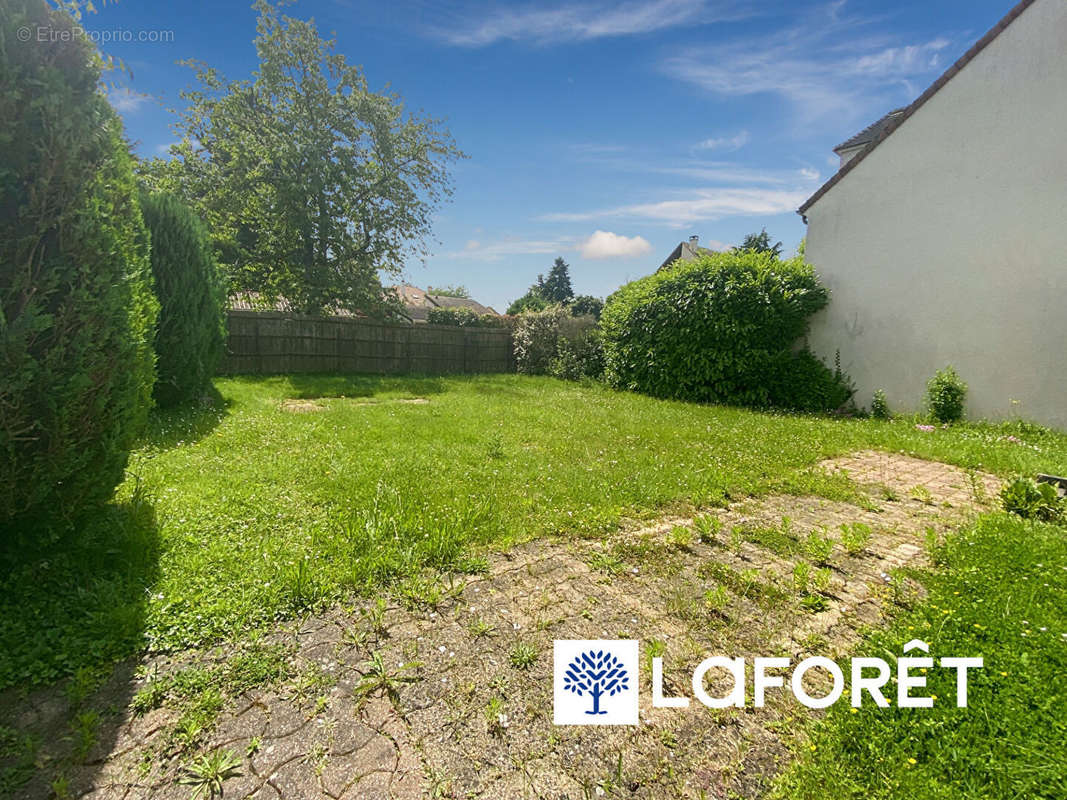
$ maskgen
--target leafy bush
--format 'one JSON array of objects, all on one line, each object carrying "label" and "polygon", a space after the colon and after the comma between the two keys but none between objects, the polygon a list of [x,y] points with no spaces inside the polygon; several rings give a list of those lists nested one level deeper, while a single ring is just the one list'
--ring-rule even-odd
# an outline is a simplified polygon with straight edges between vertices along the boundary
[{"label": "leafy bush", "polygon": [[963,418],[965,400],[968,387],[952,367],[948,366],[937,372],[927,385],[926,404],[931,415],[937,422],[948,423],[957,421]]},{"label": "leafy bush", "polygon": [[877,389],[873,396],[871,406],[871,416],[876,419],[887,420],[891,418],[891,414],[888,405],[886,395],[884,389]]},{"label": "leafy bush", "polygon": [[541,311],[529,312],[519,316],[513,337],[518,372],[526,374],[540,374],[574,380],[584,377],[598,378],[603,370],[603,349],[595,321],[590,317],[572,317],[564,306],[553,306]]},{"label": "leafy bush", "polygon": [[[121,123],[98,88],[100,67],[91,43],[74,33],[75,22],[67,12],[50,8],[43,0],[11,0],[0,7],[0,173],[0,523],[38,511],[67,516],[87,505],[108,499],[123,475],[128,453],[147,416],[154,377],[151,337],[158,307],[150,289],[148,245]],[[47,41],[22,42],[16,33],[41,28],[54,31]]]},{"label": "leafy bush", "polygon": [[154,395],[160,406],[171,406],[197,398],[208,385],[221,357],[225,340],[225,325],[223,311],[225,292],[212,252],[207,232],[194,212],[172,195],[162,193],[151,195],[144,193],[141,198],[142,215],[151,236],[151,262],[160,310],[155,342],[157,373]]},{"label": "leafy bush", "polygon": [[851,397],[851,387],[807,351],[792,352],[791,347],[806,332],[809,316],[827,304],[828,296],[810,267],[798,258],[782,261],[767,253],[733,251],[702,256],[626,285],[608,299],[601,320],[604,337],[606,376],[614,386],[668,398],[758,406],[776,405],[807,410],[838,408]]},{"label": "leafy bush", "polygon": [[580,295],[574,297],[569,304],[569,308],[572,315],[577,317],[582,316],[590,316],[599,321],[604,305],[604,301],[599,298],[589,295]]},{"label": "leafy bush", "polygon": [[1048,522],[1058,522],[1064,519],[1065,500],[1059,496],[1054,486],[1048,483],[1038,483],[1028,477],[1018,477],[1004,487],[1001,492],[1001,499],[1004,510],[1028,519],[1035,519]]},{"label": "leafy bush", "polygon": [[475,311],[469,308],[430,308],[427,314],[427,323],[434,324],[464,327],[504,327],[506,323],[502,318],[491,314],[478,315]]},{"label": "leafy bush", "polygon": [[599,329],[594,326],[589,326],[570,335],[561,335],[557,344],[557,354],[549,366],[549,374],[555,377],[568,380],[580,380],[584,378],[598,379],[603,373],[604,366],[603,343]]}]

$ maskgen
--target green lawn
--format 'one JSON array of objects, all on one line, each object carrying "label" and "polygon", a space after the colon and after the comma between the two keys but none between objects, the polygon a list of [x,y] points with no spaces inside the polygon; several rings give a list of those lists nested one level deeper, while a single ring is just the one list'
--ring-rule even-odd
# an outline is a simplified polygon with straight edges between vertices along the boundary
[{"label": "green lawn", "polygon": [[[1025,425],[961,426],[922,433],[911,420],[884,422],[781,415],[663,401],[592,386],[518,376],[434,378],[306,377],[219,379],[219,407],[157,415],[115,503],[82,526],[75,544],[41,545],[38,553],[4,554],[0,580],[0,686],[40,684],[139,650],[177,648],[239,635],[312,605],[410,576],[422,568],[477,571],[479,550],[542,535],[596,535],[626,516],[649,517],[671,506],[717,504],[729,497],[778,490],[846,497],[848,482],[812,475],[808,468],[825,456],[869,447],[901,451],[1001,473],[1067,470],[1067,438]],[[304,413],[281,410],[288,398],[319,398],[323,409]]]},{"label": "green lawn", "polygon": [[953,670],[930,670],[927,691],[912,692],[938,697],[933,709],[874,708],[871,704],[852,714],[847,704],[835,704],[811,737],[799,745],[800,758],[779,784],[778,799],[817,800],[824,798],[921,798],[928,800],[1067,797],[1067,687],[1067,529],[999,514],[985,516],[973,527],[951,538],[940,553],[943,569],[922,579],[930,593],[922,604],[888,630],[872,633],[864,647],[866,654],[882,657],[901,654],[905,642],[917,637],[930,644],[932,656],[983,656],[984,669],[970,671],[967,709],[955,708],[956,682]]}]

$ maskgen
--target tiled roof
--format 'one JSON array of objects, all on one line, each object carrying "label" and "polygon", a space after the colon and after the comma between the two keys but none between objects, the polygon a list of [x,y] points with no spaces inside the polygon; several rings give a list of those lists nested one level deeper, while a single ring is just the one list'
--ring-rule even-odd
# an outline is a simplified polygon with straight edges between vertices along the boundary
[{"label": "tiled roof", "polygon": [[900,113],[888,120],[885,124],[857,155],[847,162],[798,209],[799,214],[804,215],[818,200],[838,183],[897,129],[995,39],[1036,0],[1020,0],[1014,8],[1010,11],[911,104]]},{"label": "tiled roof", "polygon": [[707,255],[716,252],[711,249],[694,245],[689,241],[682,241],[661,264],[657,270],[657,272],[665,268],[679,259],[686,260],[686,261],[695,259],[699,255]]},{"label": "tiled roof", "polygon": [[844,142],[832,149],[836,153],[869,143],[879,136],[897,116],[905,113],[906,107],[891,111],[878,120]]}]

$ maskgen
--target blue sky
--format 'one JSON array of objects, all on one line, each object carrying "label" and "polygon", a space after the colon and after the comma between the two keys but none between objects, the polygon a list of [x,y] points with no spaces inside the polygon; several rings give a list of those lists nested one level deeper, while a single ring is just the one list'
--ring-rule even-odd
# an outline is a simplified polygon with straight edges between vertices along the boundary
[{"label": "blue sky", "polygon": [[[314,17],[322,34],[335,33],[339,51],[364,70],[372,88],[397,91],[409,107],[443,119],[469,158],[455,166],[455,197],[438,213],[430,258],[407,265],[406,278],[417,285],[464,283],[476,298],[502,310],[560,255],[569,262],[576,292],[605,296],[626,281],[651,272],[680,240],[696,233],[709,246],[736,244],[746,233],[764,227],[791,252],[805,233],[795,208],[835,171],[837,160],[830,149],[887,111],[910,102],[1010,8],[1011,0],[838,0],[834,2],[722,0],[645,0],[557,3],[302,0],[286,9],[289,16]],[[169,109],[181,104],[178,92],[191,82],[191,72],[174,62],[186,58],[203,60],[232,78],[247,78],[254,68],[254,14],[248,1],[124,2],[88,14],[84,27],[96,31],[132,31],[134,41],[106,44],[103,50],[122,59],[130,72],[111,94],[139,154],[156,155],[176,138]],[[169,31],[170,42],[138,41],[141,31]]]}]

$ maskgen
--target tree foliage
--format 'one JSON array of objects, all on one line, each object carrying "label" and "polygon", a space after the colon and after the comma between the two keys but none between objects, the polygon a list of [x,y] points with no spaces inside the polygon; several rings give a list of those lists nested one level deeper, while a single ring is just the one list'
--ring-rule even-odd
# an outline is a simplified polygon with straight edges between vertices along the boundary
[{"label": "tree foliage", "polygon": [[[775,258],[779,258],[781,254],[783,246],[781,241],[771,244],[771,238],[764,227],[759,233],[751,233],[746,236],[738,250],[770,254]],[[803,255],[802,251],[799,255]]]},{"label": "tree foliage", "polygon": [[224,314],[225,288],[214,259],[206,230],[193,212],[172,194],[142,195],[141,205],[145,223],[151,235],[151,261],[156,295],[160,304],[159,320],[155,338],[157,362],[156,400],[164,407],[198,398],[209,384],[223,351],[225,332]]},{"label": "tree foliage", "polygon": [[284,296],[304,312],[317,313],[330,308],[374,309],[386,301],[377,273],[399,274],[407,256],[424,256],[434,210],[452,193],[448,165],[463,155],[437,120],[407,113],[398,96],[371,92],[360,67],[349,65],[331,40],[321,39],[313,22],[285,17],[266,0],[255,2],[259,16],[255,43],[259,64],[252,80],[228,80],[210,66],[191,62],[199,86],[181,93],[188,106],[179,112],[183,142],[172,149],[173,158],[149,163],[142,169],[148,186],[175,192],[201,213],[215,236],[220,260],[228,266],[235,287]]},{"label": "tree foliage", "polygon": [[574,297],[568,305],[573,316],[590,316],[599,321],[603,309],[604,303],[602,299],[589,295],[580,295]]},{"label": "tree foliage", "polygon": [[756,406],[776,406],[809,410],[831,410],[844,404],[852,394],[846,382],[806,351],[793,352],[793,344],[805,333],[810,315],[824,306],[829,298],[810,267],[798,259],[781,262],[769,253],[734,251],[702,256],[626,285],[608,299],[602,317],[607,379],[615,385],[661,397]]},{"label": "tree foliage", "polygon": [[539,275],[537,284],[540,295],[550,304],[564,304],[569,302],[574,296],[569,273],[569,266],[562,257],[557,257],[550,270],[547,278],[543,279]]},{"label": "tree foliage", "polygon": [[426,290],[427,295],[447,297],[453,297],[465,299],[471,299],[471,295],[469,289],[463,285],[453,285],[449,284],[444,286],[428,286]]},{"label": "tree foliage", "polygon": [[[67,11],[52,9],[42,0],[7,0],[0,8],[0,226],[0,523],[38,512],[70,516],[87,505],[106,500],[122,478],[129,451],[142,428],[151,400],[153,369],[151,333],[158,310],[150,289],[147,234],[142,223],[131,162],[120,122],[99,89],[100,60],[87,40],[75,33],[76,22]],[[21,41],[20,30],[47,28],[55,33],[45,41]]]}]

